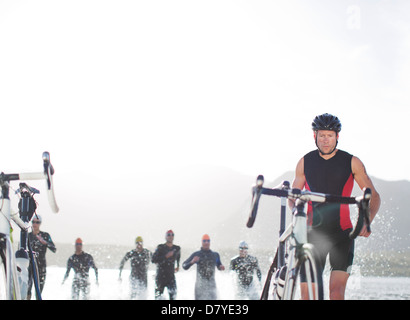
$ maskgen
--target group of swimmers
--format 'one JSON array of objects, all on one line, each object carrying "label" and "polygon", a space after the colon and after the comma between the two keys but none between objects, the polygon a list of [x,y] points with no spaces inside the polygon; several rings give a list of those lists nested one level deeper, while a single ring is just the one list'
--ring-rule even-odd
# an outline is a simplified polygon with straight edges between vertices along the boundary
[{"label": "group of swimmers", "polygon": [[[130,278],[130,285],[131,299],[147,299],[147,276],[149,263],[151,262],[157,265],[155,284],[155,299],[164,299],[164,289],[167,288],[170,300],[176,299],[177,293],[177,287],[175,273],[179,271],[180,267],[181,250],[180,246],[174,244],[174,231],[168,230],[165,234],[165,243],[158,245],[153,255],[148,249],[143,248],[143,241],[142,237],[136,237],[136,248],[126,253],[120,264],[120,273],[119,277],[121,280],[121,274],[126,261],[130,260],[131,267]],[[215,252],[210,249],[211,238],[206,233],[202,238],[202,244],[200,250],[193,253],[182,264],[182,268],[186,270],[190,269],[193,265],[197,265],[195,288],[195,300],[213,300],[217,299],[217,290],[215,276],[215,269],[222,271],[226,268],[222,262],[219,253]],[[239,255],[232,259],[230,265],[230,270],[237,273],[238,286],[237,290],[238,298],[251,299],[259,299],[257,287],[253,281],[255,272],[260,283],[261,280],[261,272],[256,258],[248,254],[248,246],[245,241],[241,241],[239,245]]]},{"label": "group of swimmers", "polygon": [[[125,264],[129,259],[131,267],[129,280],[130,284],[130,299],[147,299],[148,267],[151,262],[157,265],[155,284],[155,299],[164,299],[164,291],[166,287],[171,301],[177,298],[177,286],[175,274],[180,269],[181,247],[174,244],[174,233],[171,229],[165,233],[165,243],[159,244],[153,254],[143,246],[143,239],[139,236],[135,239],[136,248],[126,253],[120,263],[119,270],[119,280]],[[219,253],[210,249],[210,238],[206,233],[202,238],[201,249],[193,253],[181,264],[184,270],[190,269],[193,265],[197,265],[195,289],[195,300],[212,300],[217,299],[217,290],[215,278],[215,269],[222,271],[226,269],[222,262]],[[62,284],[66,281],[72,268],[74,272],[72,287],[72,299],[88,299],[90,292],[89,269],[94,268],[96,281],[98,284],[98,269],[92,256],[83,250],[83,241],[78,237],[75,242],[75,253],[67,260],[67,268]],[[237,288],[238,298],[255,299],[259,298],[254,279],[254,273],[261,282],[261,273],[257,258],[248,254],[248,245],[244,240],[239,243],[239,255],[233,258],[230,263],[230,269],[237,274]],[[40,281],[40,289],[43,290],[46,276],[46,265],[45,254],[48,248],[55,253],[56,248],[48,233],[39,230],[41,223],[41,216],[37,215],[33,220],[33,229],[29,237],[32,247],[38,254]],[[31,287],[27,298],[31,299]]]}]

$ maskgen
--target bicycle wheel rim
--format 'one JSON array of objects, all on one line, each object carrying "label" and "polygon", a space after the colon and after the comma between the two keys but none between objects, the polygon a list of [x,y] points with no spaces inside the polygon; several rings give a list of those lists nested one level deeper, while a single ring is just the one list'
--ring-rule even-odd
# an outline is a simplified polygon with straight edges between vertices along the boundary
[{"label": "bicycle wheel rim", "polygon": [[2,248],[0,251],[0,300],[6,300],[7,298],[7,287],[6,268],[6,264],[4,251]]},{"label": "bicycle wheel rim", "polygon": [[42,300],[40,285],[39,271],[38,266],[37,260],[34,256],[33,258],[33,282],[36,294],[36,300]]},{"label": "bicycle wheel rim", "polygon": [[[323,300],[323,288],[322,273],[317,266],[314,257],[314,249],[312,245],[307,244],[302,247],[302,253],[300,256],[301,258],[296,260],[295,266],[293,270],[293,274],[290,278],[289,284],[291,287],[291,292],[290,299],[294,300],[298,298],[300,299],[317,300]],[[306,282],[303,282],[304,290],[303,288],[304,294],[302,294],[301,275],[301,268],[303,264],[305,268],[305,274]]]},{"label": "bicycle wheel rim", "polygon": [[313,259],[313,256],[309,249],[305,251],[306,258],[304,262],[305,270],[306,271],[307,289],[308,299],[311,300],[316,300],[320,299],[319,292],[319,287],[320,287],[316,265]]}]

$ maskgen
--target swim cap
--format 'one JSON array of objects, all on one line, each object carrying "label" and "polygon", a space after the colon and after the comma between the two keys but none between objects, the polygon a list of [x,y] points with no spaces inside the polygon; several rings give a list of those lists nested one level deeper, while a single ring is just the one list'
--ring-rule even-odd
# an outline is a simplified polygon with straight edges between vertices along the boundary
[{"label": "swim cap", "polygon": [[83,242],[81,238],[77,238],[75,241],[75,244],[82,244]]},{"label": "swim cap", "polygon": [[140,236],[138,236],[135,241],[136,243],[141,242],[143,242],[143,238]]},{"label": "swim cap", "polygon": [[239,249],[247,250],[248,249],[248,245],[247,242],[243,241],[240,241],[239,245]]},{"label": "swim cap", "polygon": [[173,237],[174,233],[173,230],[168,230],[165,235],[167,238],[168,235],[172,235]]},{"label": "swim cap", "polygon": [[210,240],[210,238],[208,234],[204,234],[202,238],[202,241],[207,240],[211,241]]}]

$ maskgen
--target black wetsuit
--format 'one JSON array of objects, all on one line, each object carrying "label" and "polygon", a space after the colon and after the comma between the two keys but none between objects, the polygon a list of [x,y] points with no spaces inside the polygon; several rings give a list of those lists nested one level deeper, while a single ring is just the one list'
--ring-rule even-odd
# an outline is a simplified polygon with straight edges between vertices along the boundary
[{"label": "black wetsuit", "polygon": [[[169,294],[170,300],[174,300],[176,298],[177,290],[175,275],[175,263],[177,264],[177,268],[179,268],[180,259],[181,255],[181,249],[178,245],[173,245],[170,247],[165,244],[160,244],[157,248],[152,257],[152,262],[157,264],[156,283],[155,295],[155,299],[161,298],[164,291],[165,287],[167,287]],[[170,251],[174,251],[174,255],[168,258],[165,257]]]},{"label": "black wetsuit", "polygon": [[260,283],[262,275],[259,266],[257,258],[249,255],[244,256],[246,257],[241,257],[238,255],[232,259],[230,265],[230,269],[238,274],[238,298],[244,298],[248,297],[250,299],[255,300],[259,298],[259,295],[256,289],[253,279],[254,272],[256,272],[256,275]]},{"label": "black wetsuit", "polygon": [[261,280],[261,271],[259,267],[257,258],[250,255],[248,255],[245,257],[241,257],[238,255],[232,259],[230,265],[230,269],[238,273],[239,285],[245,288],[249,287],[252,284],[254,272],[255,272],[260,282]]},{"label": "black wetsuit", "polygon": [[89,269],[94,268],[97,281],[98,283],[98,269],[94,262],[93,258],[90,254],[83,252],[80,254],[73,254],[68,260],[67,265],[67,269],[64,280],[69,276],[69,274],[72,267],[75,273],[72,286],[72,299],[75,300],[79,299],[80,291],[82,291],[84,300],[89,298],[89,289],[90,285],[89,280]]},{"label": "black wetsuit", "polygon": [[121,261],[120,266],[120,273],[123,268],[126,261],[130,260],[131,268],[130,278],[131,294],[131,298],[133,299],[139,295],[140,296],[146,292],[148,280],[147,274],[148,272],[148,268],[152,255],[150,251],[144,248],[140,253],[137,249],[135,249],[128,252]]},{"label": "black wetsuit", "polygon": [[[353,261],[354,249],[354,242],[347,236],[352,229],[352,224],[350,218],[349,206],[344,204],[322,204],[313,202],[308,204],[308,225],[312,227],[308,233],[308,241],[314,245],[320,256],[320,261],[323,269],[325,264],[327,255],[329,255],[331,270],[337,270],[349,272]],[[318,149],[309,153],[304,156],[304,172],[306,179],[305,189],[315,192],[347,196],[351,196],[354,183],[354,179],[351,167],[352,155],[341,150],[337,150],[336,154],[331,158],[327,160],[320,157]]]},{"label": "black wetsuit", "polygon": [[218,267],[219,268],[222,264],[219,253],[209,250],[205,250],[201,248],[201,250],[195,252],[183,263],[183,267],[186,271],[192,266],[191,261],[195,256],[199,256],[199,261],[197,263],[197,274],[195,286],[195,300],[217,300],[217,291],[215,277],[215,268]]},{"label": "black wetsuit", "polygon": [[[40,285],[40,292],[42,292],[44,287],[46,276],[46,265],[47,267],[46,258],[46,253],[48,249],[55,253],[57,249],[54,244],[49,233],[41,231],[40,230],[38,235],[42,237],[46,244],[41,243],[37,236],[31,231],[28,236],[29,241],[32,251],[37,254],[37,260],[39,277]],[[28,292],[28,297],[31,297],[31,293],[33,282],[33,275],[32,266],[30,261],[29,273]]]}]

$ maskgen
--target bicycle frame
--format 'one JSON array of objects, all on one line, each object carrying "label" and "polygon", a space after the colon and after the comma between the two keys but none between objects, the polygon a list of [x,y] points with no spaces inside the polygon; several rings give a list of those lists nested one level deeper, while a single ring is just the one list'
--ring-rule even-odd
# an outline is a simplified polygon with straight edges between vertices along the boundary
[{"label": "bicycle frame", "polygon": [[[20,235],[20,247],[16,253],[16,262],[21,271],[19,274],[19,283],[21,287],[21,298],[25,300],[28,292],[29,272],[28,270],[31,264],[34,286],[35,288],[37,300],[42,300],[40,286],[38,279],[38,273],[36,261],[28,239],[28,228],[21,228]],[[25,183],[20,183],[20,188],[15,192],[20,194],[19,211],[20,218],[24,223],[28,225],[35,213],[36,205],[35,206],[34,194],[39,194],[41,191],[29,186]]]},{"label": "bicycle frame", "polygon": [[[14,292],[16,299],[21,300],[20,286],[18,281],[17,272],[15,267],[16,263],[14,255],[12,254],[13,250],[12,244],[10,238],[10,220],[11,216],[10,211],[10,200],[8,195],[9,191],[8,183],[2,186],[2,203],[0,211],[0,236],[5,239],[6,261],[6,286],[7,290],[6,295],[6,299],[9,300],[13,299],[13,288],[17,289]],[[12,273],[9,273],[11,269]]]},{"label": "bicycle frame", "polygon": [[26,180],[46,180],[46,188],[48,192],[48,197],[50,206],[53,212],[57,213],[59,209],[56,202],[54,194],[52,175],[54,174],[54,170],[50,162],[50,157],[48,152],[43,152],[43,163],[44,171],[40,172],[13,174],[7,174],[1,173],[0,175],[1,197],[2,195],[0,211],[0,237],[5,239],[6,263],[6,279],[7,285],[6,299],[11,300],[14,298],[19,300],[27,294],[22,294],[17,272],[16,262],[10,237],[10,221],[11,219],[20,227],[26,231],[28,227],[27,222],[22,221],[15,213],[11,215],[11,210],[9,194],[10,187],[9,182],[11,181]]},{"label": "bicycle frame", "polygon": [[[280,224],[279,237],[283,237],[281,236],[285,233],[286,221],[286,198],[281,198],[281,209]],[[279,243],[278,254],[278,267],[280,267],[284,265],[285,261],[285,243],[284,241]],[[281,188],[285,190],[289,190],[290,184],[288,181],[284,181]]]},{"label": "bicycle frame", "polygon": [[[307,217],[305,211],[305,201],[300,201],[296,207],[296,211],[293,216],[293,220],[292,222],[279,238],[279,242],[280,246],[285,247],[286,242],[289,241],[290,247],[289,261],[286,265],[288,266],[286,274],[285,283],[289,285],[284,285],[283,300],[291,300],[293,293],[291,289],[293,288],[293,282],[296,281],[294,274],[294,271],[298,264],[298,257],[303,256],[304,245],[308,244],[307,237]],[[321,294],[318,289],[321,284],[315,286],[315,292],[311,291],[312,287],[308,286],[309,292],[308,291],[309,297],[321,297]],[[307,277],[311,277],[311,272],[309,268],[305,273]],[[317,274],[317,269],[313,270],[313,274]],[[280,265],[279,265],[278,269],[284,265],[286,264]]]}]

